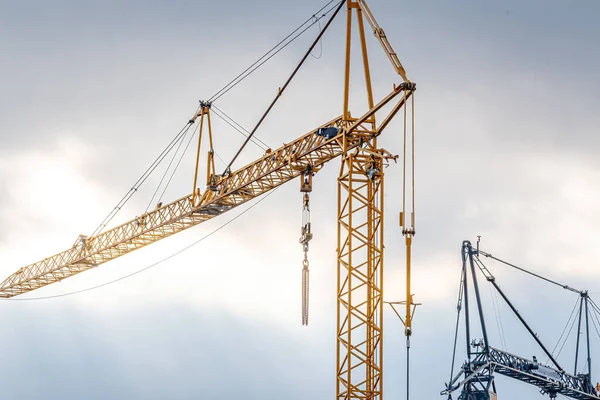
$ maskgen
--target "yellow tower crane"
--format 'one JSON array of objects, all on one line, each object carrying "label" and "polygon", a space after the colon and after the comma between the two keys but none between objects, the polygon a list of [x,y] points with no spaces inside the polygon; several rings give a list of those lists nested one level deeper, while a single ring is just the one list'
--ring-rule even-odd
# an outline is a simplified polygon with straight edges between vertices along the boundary
[{"label": "yellow tower crane", "polygon": [[[304,212],[309,213],[309,193],[312,189],[312,178],[327,162],[339,157],[341,162],[338,180],[337,281],[337,338],[336,395],[338,399],[383,399],[383,333],[384,167],[390,159],[398,158],[378,145],[378,138],[400,110],[404,108],[404,141],[401,225],[406,247],[406,292],[404,325],[407,342],[412,332],[412,316],[415,307],[410,290],[411,246],[414,233],[414,98],[415,84],[409,81],[397,56],[364,0],[342,0],[337,5],[331,18],[250,134],[242,147],[222,174],[215,172],[211,119],[211,101],[203,101],[188,123],[188,127],[200,120],[200,124],[192,193],[165,205],[159,204],[156,208],[120,225],[87,237],[82,235],[71,248],[19,269],[0,283],[0,298],[11,298],[68,278],[220,215],[295,178],[300,178]],[[232,164],[275,104],[332,21],[346,5],[346,43],[343,105],[342,114],[275,150],[268,149],[262,157],[232,172]],[[391,91],[376,102],[373,96],[364,21],[368,23],[401,80],[393,84]],[[354,34],[359,38],[368,109],[358,116],[352,116],[350,109],[351,45]],[[312,237],[309,218],[304,218],[300,241],[305,253],[303,268],[303,323],[308,323],[308,243]],[[201,190],[198,183],[202,141],[207,126],[208,134],[207,185]],[[353,29],[354,19],[357,25],[357,34]],[[411,211],[407,219],[407,204]]]}]

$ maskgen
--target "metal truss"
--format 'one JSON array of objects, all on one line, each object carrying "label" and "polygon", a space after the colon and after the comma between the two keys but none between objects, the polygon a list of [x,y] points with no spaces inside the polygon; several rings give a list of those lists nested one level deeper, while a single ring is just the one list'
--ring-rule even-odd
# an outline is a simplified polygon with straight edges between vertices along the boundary
[{"label": "metal truss", "polygon": [[[319,127],[313,131],[278,149],[265,154],[262,158],[234,172],[229,176],[215,176],[209,188],[200,196],[194,193],[151,211],[121,225],[76,243],[72,248],[20,269],[0,284],[0,297],[13,297],[59,281],[94,267],[213,218],[270,190],[298,176],[301,173],[293,168],[294,162],[307,162],[319,168],[324,164],[342,153],[341,138],[328,138],[318,135]],[[341,117],[328,122],[320,127],[340,127]]]},{"label": "metal truss", "polygon": [[[549,394],[551,398],[555,398],[558,393],[570,398],[585,400],[595,400],[600,399],[596,390],[592,385],[587,374],[579,374],[575,376],[559,370],[522,357],[511,354],[493,347],[489,347],[489,352],[479,352],[472,361],[464,364],[460,372],[449,385],[455,390],[463,385],[463,393],[489,392],[489,388],[482,387],[492,380],[495,373],[509,377],[539,387],[542,394]],[[480,389],[474,389],[476,384],[480,384]],[[459,382],[461,376],[465,376],[463,380]]]},{"label": "metal truss", "polygon": [[[494,379],[496,373],[539,387],[541,393],[554,399],[560,394],[573,399],[590,400],[600,400],[599,391],[591,384],[591,359],[589,355],[589,328],[586,321],[588,360],[588,373],[577,373],[577,355],[575,359],[574,375],[567,373],[548,350],[497,284],[495,278],[479,259],[480,249],[473,249],[470,242],[464,240],[462,248],[463,268],[457,308],[458,312],[455,339],[455,352],[460,315],[464,301],[467,353],[468,360],[463,364],[459,373],[452,377],[442,394],[451,399],[452,393],[462,388],[458,400],[482,400],[495,399],[496,391]],[[538,362],[535,357],[531,360],[500,350],[489,345],[481,299],[476,274],[476,265],[486,279],[497,291],[551,362],[551,367]],[[471,340],[471,330],[469,316],[469,272],[473,286],[483,340]],[[536,277],[581,295],[580,309],[585,304],[587,313],[588,295],[586,291],[579,291],[525,270],[496,258],[495,259]],[[492,257],[490,253],[480,252],[487,257]],[[578,337],[576,355],[579,350],[579,339]]]},{"label": "metal truss", "polygon": [[[383,398],[383,270],[384,164],[392,155],[377,145],[377,137],[414,92],[416,86],[407,80],[404,70],[383,31],[378,25],[365,2],[347,0],[345,79],[343,119],[344,125],[361,127],[354,130],[350,129],[344,139],[342,161],[338,181],[337,343],[337,378],[336,395],[339,400],[361,399],[370,400]],[[374,104],[370,70],[365,37],[364,18],[369,23],[397,72],[404,81],[400,87],[405,89],[404,96],[377,125],[374,112],[367,118],[354,119],[349,112],[352,26],[355,15],[364,73],[366,94],[364,101],[370,109],[378,108]],[[361,146],[353,149],[348,145],[358,139]]]},{"label": "metal truss", "polygon": [[[23,294],[70,277],[199,224],[257,197],[297,177],[301,172],[293,167],[296,163],[313,165],[315,172],[329,161],[342,155],[344,144],[349,151],[361,145],[364,139],[364,121],[405,90],[406,86],[400,85],[364,115],[343,127],[341,117],[333,119],[290,143],[272,151],[268,151],[264,156],[227,176],[214,175],[205,192],[199,196],[189,195],[137,217],[121,225],[91,237],[81,239],[69,249],[19,269],[0,284],[0,298],[8,298]],[[333,137],[319,135],[323,128],[336,127],[339,133]],[[398,109],[405,103],[405,95],[391,112]],[[375,134],[380,134],[387,124],[382,124]]]},{"label": "metal truss", "polygon": [[[383,273],[384,167],[392,155],[377,145],[377,138],[412,96],[417,86],[407,79],[405,71],[384,32],[363,0],[347,0],[340,3],[336,13],[343,5],[347,6],[345,81],[343,114],[277,150],[268,149],[261,158],[234,172],[229,171],[231,165],[274,105],[309,54],[310,48],[222,175],[215,174],[213,154],[209,152],[206,189],[203,193],[197,187],[201,140],[199,135],[193,191],[190,195],[145,213],[119,226],[90,237],[81,236],[72,248],[22,268],[0,283],[0,299],[17,296],[78,274],[220,215],[281,185],[309,171],[313,174],[334,158],[341,157],[340,175],[338,179],[337,346],[337,399],[381,400],[383,396]],[[365,34],[365,18],[402,82],[393,86],[393,90],[378,102],[374,103]],[[358,118],[352,116],[349,109],[352,21],[355,14],[357,23],[366,87],[366,112]],[[410,251],[414,229],[414,204],[409,223],[402,222],[407,248],[407,291],[405,333],[410,336],[412,297],[410,290]],[[201,110],[194,118],[200,117],[201,125],[206,117],[209,133],[209,146],[212,152],[212,134],[210,124],[210,102],[201,103]],[[404,143],[406,158],[406,112],[405,108]],[[314,42],[313,48],[329,24],[331,19]],[[404,198],[401,221],[404,221]]]},{"label": "metal truss", "polygon": [[372,399],[382,395],[382,367],[383,355],[382,351],[383,287],[383,154],[356,151],[346,157],[344,161],[338,187],[338,197],[340,204],[338,219],[338,307],[337,348],[338,398],[349,399]]}]

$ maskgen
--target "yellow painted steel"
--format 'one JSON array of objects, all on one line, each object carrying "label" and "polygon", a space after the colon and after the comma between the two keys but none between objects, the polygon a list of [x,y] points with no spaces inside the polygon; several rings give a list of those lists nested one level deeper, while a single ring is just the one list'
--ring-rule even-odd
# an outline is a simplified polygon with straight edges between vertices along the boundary
[{"label": "yellow painted steel", "polygon": [[[377,138],[401,109],[406,107],[415,90],[382,30],[363,0],[347,0],[345,79],[342,115],[327,122],[314,130],[275,150],[268,149],[261,158],[233,172],[218,176],[215,171],[209,103],[203,103],[192,121],[200,117],[200,127],[192,193],[97,235],[81,239],[72,248],[22,268],[0,283],[0,298],[9,298],[46,286],[95,267],[224,213],[277,187],[303,174],[309,165],[312,172],[317,172],[329,161],[340,156],[341,164],[338,181],[337,280],[337,374],[336,399],[383,399],[383,282],[384,165],[393,155],[378,146]],[[374,103],[363,19],[366,19],[403,82],[397,85],[378,103]],[[352,117],[349,109],[350,91],[352,20],[356,13],[365,79],[368,111],[357,118]],[[401,222],[406,239],[407,287],[406,333],[410,334],[412,297],[410,293],[411,244],[414,233],[414,189],[410,227],[405,224],[404,195]],[[198,173],[205,116],[207,120],[210,147],[207,162],[207,184],[203,193],[198,186]],[[321,128],[338,127],[338,134],[332,138],[321,134]],[[375,113],[383,113],[380,124],[376,124]]]},{"label": "yellow painted steel", "polygon": [[206,176],[206,180],[208,186],[211,178],[216,172],[214,157],[214,151],[212,131],[212,127],[210,117],[210,108],[207,113],[208,130],[209,136],[209,144],[210,148],[208,152],[207,163]]},{"label": "yellow painted steel", "polygon": [[211,178],[215,173],[214,157],[214,153],[211,122],[210,117],[210,113],[211,103],[202,101],[200,103],[200,109],[196,115],[192,120],[193,122],[199,115],[200,117],[198,141],[196,156],[196,160],[194,172],[192,198],[192,202],[195,204],[201,195],[201,192],[197,185],[201,153],[201,147],[204,130],[204,119],[206,115],[208,130],[209,149],[207,159],[206,182],[209,183]]},{"label": "yellow painted steel", "polygon": [[194,172],[193,189],[192,191],[193,201],[195,201],[197,196],[198,196],[197,191],[198,186],[197,185],[198,172],[200,160],[201,152],[201,146],[203,133],[203,129],[204,115],[209,111],[205,111],[205,106],[204,108],[201,104],[200,115],[199,132],[196,159],[195,167]]},{"label": "yellow painted steel", "polygon": [[[352,21],[355,10],[358,24],[358,34],[361,48],[368,106],[373,109],[371,80],[363,20],[364,14],[397,71],[405,82],[403,86],[406,90],[402,99],[383,120],[377,129],[375,114],[361,122],[362,147],[350,148],[350,144],[359,133],[350,129],[343,140],[342,163],[338,180],[338,218],[337,325],[337,376],[336,395],[338,399],[383,399],[383,281],[384,265],[383,261],[384,179],[383,163],[392,156],[387,151],[378,147],[377,136],[414,92],[414,85],[407,81],[406,75],[394,52],[364,1],[347,1],[345,75],[343,125],[356,123],[349,111],[350,96]],[[410,287],[407,283],[407,301],[410,307]],[[410,266],[410,250],[408,246],[407,262]]]},{"label": "yellow painted steel", "polygon": [[338,378],[337,395],[338,399],[371,399],[380,398],[382,394],[383,326],[383,154],[349,151],[343,162],[342,173],[338,181],[339,202],[338,217],[338,309],[339,317],[337,331],[338,362],[337,369]]},{"label": "yellow painted steel", "polygon": [[[325,163],[341,154],[340,137],[328,139],[316,134],[315,130],[271,152],[254,162],[245,166],[227,176],[213,175],[211,185],[214,190],[208,189],[198,197],[191,194],[159,208],[143,214],[121,225],[86,239],[69,249],[50,257],[19,269],[0,284],[0,297],[13,297],[64,279],[94,267],[210,219],[252,199],[298,176],[300,172],[293,168],[295,162],[309,163],[319,168]],[[335,118],[320,127],[341,126],[341,118]]]},{"label": "yellow painted steel", "polygon": [[[350,150],[359,146],[366,138],[361,126],[363,122],[403,92],[402,87],[397,87],[376,105],[353,123],[344,128],[341,116],[327,122],[316,129],[277,149],[269,152],[259,159],[233,172],[229,176],[213,175],[208,189],[195,199],[192,194],[139,216],[121,225],[81,241],[71,248],[57,254],[21,268],[0,283],[0,299],[17,296],[70,277],[203,222],[257,197],[299,176],[302,172],[294,166],[311,164],[316,172],[327,162],[341,155],[343,142],[346,141],[346,149]],[[336,137],[330,139],[317,135],[318,129],[326,127],[334,127],[343,128]],[[397,111],[398,103],[393,109]],[[347,133],[352,133],[349,138]]]},{"label": "yellow painted steel", "polygon": [[[405,335],[409,338],[412,334],[412,322],[415,309],[418,304],[414,303],[413,296],[411,292],[411,275],[412,261],[411,257],[412,247],[412,240],[416,232],[415,227],[415,199],[414,180],[415,176],[414,161],[414,142],[415,138],[414,127],[414,95],[411,98],[411,118],[409,119],[407,115],[407,107],[404,108],[404,145],[403,164],[402,205],[402,211],[400,215],[400,225],[402,229],[402,233],[405,238],[406,254],[406,299],[403,303],[405,307],[405,317],[403,321],[405,328]],[[411,176],[410,180],[411,184],[409,189],[411,198],[410,203],[410,221],[406,216],[406,200],[407,184],[406,174],[407,148],[410,144],[411,150],[411,163],[410,168]],[[410,123],[411,137],[409,142],[407,126],[410,119]],[[409,340],[406,345],[409,346]]]},{"label": "yellow painted steel", "polygon": [[402,78],[406,82],[410,82],[407,77],[405,70],[400,61],[396,53],[389,42],[383,29],[378,24],[368,6],[365,0],[358,0],[361,9],[364,13],[367,21],[373,30],[374,35],[376,36],[396,71]]}]

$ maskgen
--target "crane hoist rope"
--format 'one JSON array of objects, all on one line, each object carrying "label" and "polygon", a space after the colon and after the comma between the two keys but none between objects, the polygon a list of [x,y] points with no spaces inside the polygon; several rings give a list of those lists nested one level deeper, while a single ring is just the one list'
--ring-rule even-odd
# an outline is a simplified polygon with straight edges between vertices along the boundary
[{"label": "crane hoist rope", "polygon": [[305,193],[303,197],[303,219],[302,234],[300,241],[303,247],[304,259],[303,257],[302,280],[302,325],[308,325],[309,308],[309,262],[308,258],[309,242],[312,238],[310,218],[310,207],[309,203],[310,199],[309,194]]},{"label": "crane hoist rope", "polygon": [[[408,85],[399,85],[372,108],[343,130],[341,117],[334,118],[312,131],[277,149],[267,152],[264,156],[227,176],[213,175],[205,192],[199,198],[196,191],[189,195],[169,203],[97,235],[84,238],[71,248],[20,269],[0,283],[0,298],[13,297],[59,281],[89,269],[201,223],[265,193],[300,175],[299,171],[288,163],[292,154],[297,162],[312,165],[314,169],[343,154],[342,145],[345,141],[346,150],[358,148],[363,143],[360,134],[348,137],[347,132],[353,131],[372,115],[405,91],[412,90]],[[391,117],[391,113],[376,130],[375,137],[382,133]],[[392,114],[404,105],[403,97],[392,109]],[[338,127],[336,136],[329,135],[332,127]]]},{"label": "crane hoist rope", "polygon": [[313,236],[311,229],[310,212],[310,194],[312,191],[312,183],[313,169],[311,165],[307,165],[300,177],[301,181],[301,186],[300,190],[303,194],[302,199],[302,217],[301,236],[299,240],[303,250],[304,255],[302,273],[302,325],[308,325],[309,305],[309,262],[308,258],[309,242],[312,240]]}]

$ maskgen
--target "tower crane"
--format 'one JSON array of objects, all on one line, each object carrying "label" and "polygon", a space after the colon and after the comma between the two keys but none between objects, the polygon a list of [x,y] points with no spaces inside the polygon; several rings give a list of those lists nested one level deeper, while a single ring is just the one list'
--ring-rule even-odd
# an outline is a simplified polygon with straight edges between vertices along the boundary
[{"label": "tower crane", "polygon": [[[73,246],[59,253],[20,268],[0,283],[0,298],[9,298],[27,293],[97,267],[107,262],[221,215],[290,181],[300,178],[304,218],[300,240],[305,254],[303,266],[303,323],[308,323],[308,245],[313,234],[310,229],[310,192],[312,188],[312,177],[327,163],[338,157],[341,161],[338,183],[337,236],[337,335],[336,399],[383,399],[383,335],[384,167],[388,161],[398,158],[379,146],[378,139],[401,109],[404,113],[403,195],[400,222],[405,241],[407,282],[406,295],[405,335],[409,338],[412,333],[412,318],[415,306],[410,291],[411,247],[415,229],[414,198],[414,98],[415,84],[409,80],[399,58],[364,0],[342,0],[332,8],[333,14],[289,78],[277,92],[275,98],[224,172],[219,174],[215,169],[211,113],[212,101],[201,101],[199,109],[189,120],[187,127],[199,123],[199,131],[192,193],[146,212],[120,225],[86,236],[81,235]],[[267,149],[263,156],[240,168],[232,169],[233,163],[277,102],[312,50],[344,7],[346,11],[346,47],[344,65],[344,86],[341,113],[312,130],[276,149]],[[385,96],[377,101],[373,95],[365,29],[365,19],[400,79]],[[367,110],[353,115],[350,110],[351,44],[353,37],[358,39],[366,89]],[[208,146],[206,185],[201,189],[199,172],[203,145]]]},{"label": "tower crane", "polygon": [[[600,399],[600,384],[592,385],[592,375],[590,341],[590,307],[597,307],[590,298],[587,291],[578,290],[499,259],[490,254],[479,249],[479,241],[475,249],[468,240],[462,243],[462,270],[457,309],[458,313],[454,338],[454,350],[449,382],[441,393],[451,399],[454,392],[460,389],[458,400],[495,400],[497,396],[495,375],[501,375],[530,384],[539,388],[541,393],[555,400],[559,394],[572,399],[589,400]],[[496,282],[496,278],[483,263],[482,257],[487,257],[564,289],[578,294],[579,317],[573,373],[568,372],[557,360],[555,356],[543,343]],[[531,360],[491,346],[487,331],[477,275],[477,269],[483,276],[490,283],[551,362],[551,366],[539,362],[535,356]],[[453,374],[461,311],[464,307],[464,311],[467,358],[457,374]],[[468,289],[472,282],[475,302],[482,338],[474,340],[469,310],[470,302]],[[587,353],[587,370],[583,373],[578,371],[578,357],[580,350],[580,333],[583,315],[585,318],[585,333]],[[592,323],[596,325],[593,318]]]}]

